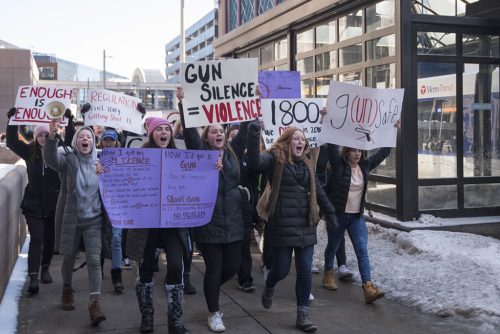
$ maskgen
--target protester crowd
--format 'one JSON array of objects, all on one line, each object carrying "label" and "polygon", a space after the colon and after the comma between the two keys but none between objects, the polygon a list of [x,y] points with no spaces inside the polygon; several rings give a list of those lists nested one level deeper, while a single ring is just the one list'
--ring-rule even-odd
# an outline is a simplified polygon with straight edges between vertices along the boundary
[{"label": "protester crowd", "polygon": [[[362,291],[367,304],[384,297],[384,292],[373,284],[367,244],[368,236],[363,216],[369,173],[389,155],[391,148],[382,148],[369,157],[359,149],[326,144],[320,148],[310,148],[308,140],[301,129],[294,127],[287,128],[267,151],[262,144],[262,123],[258,120],[226,125],[212,124],[201,129],[185,127],[183,113],[184,91],[179,87],[177,91],[181,119],[174,124],[161,117],[149,117],[144,122],[147,139],[142,148],[176,148],[174,139],[183,140],[187,149],[216,151],[219,157],[215,166],[219,173],[217,196],[212,218],[208,224],[194,228],[172,228],[124,229],[112,227],[99,193],[99,177],[105,170],[99,162],[99,149],[123,146],[128,135],[139,135],[111,128],[84,126],[76,129],[71,110],[66,110],[65,116],[69,119],[64,135],[57,121],[35,127],[28,144],[21,140],[18,126],[8,125],[6,135],[7,146],[26,161],[29,180],[22,203],[22,211],[26,218],[31,238],[28,256],[28,293],[35,295],[40,291],[39,283],[52,284],[50,269],[52,254],[59,253],[63,256],[61,298],[61,309],[69,311],[76,309],[72,280],[76,256],[84,250],[88,275],[88,307],[91,324],[95,326],[106,319],[101,303],[102,268],[104,259],[111,258],[111,276],[114,289],[119,294],[124,288],[120,270],[131,267],[128,258],[136,261],[137,269],[135,288],[140,314],[140,333],[154,332],[153,278],[158,269],[158,256],[161,249],[166,253],[167,272],[164,282],[168,312],[168,333],[191,333],[183,324],[183,314],[190,311],[183,307],[184,294],[196,293],[189,276],[195,243],[205,263],[203,289],[208,311],[208,327],[213,333],[226,331],[219,303],[220,287],[236,275],[242,292],[251,293],[256,290],[251,273],[252,266],[251,245],[256,229],[263,240],[262,267],[266,284],[259,301],[266,310],[272,307],[274,292],[280,281],[289,275],[291,264],[295,263],[296,280],[295,293],[297,308],[296,327],[305,332],[317,331],[310,311],[314,245],[316,241],[316,226],[322,217],[326,223],[328,235],[322,284],[326,290],[337,290],[335,276],[348,280],[353,274],[346,266],[344,236],[346,230],[353,244],[362,281]],[[80,109],[84,119],[91,106],[87,104]],[[140,103],[137,108],[144,118],[146,110]],[[13,116],[17,109],[12,107],[7,116]],[[336,256],[338,266],[334,266]]]}]

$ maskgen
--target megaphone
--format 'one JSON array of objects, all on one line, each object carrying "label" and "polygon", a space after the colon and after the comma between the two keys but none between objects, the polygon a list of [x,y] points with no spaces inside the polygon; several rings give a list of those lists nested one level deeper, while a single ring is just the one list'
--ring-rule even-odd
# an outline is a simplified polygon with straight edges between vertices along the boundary
[{"label": "megaphone", "polygon": [[45,111],[49,118],[53,119],[57,119],[63,117],[65,112],[66,108],[64,104],[58,101],[52,101],[46,105],[46,107]]}]

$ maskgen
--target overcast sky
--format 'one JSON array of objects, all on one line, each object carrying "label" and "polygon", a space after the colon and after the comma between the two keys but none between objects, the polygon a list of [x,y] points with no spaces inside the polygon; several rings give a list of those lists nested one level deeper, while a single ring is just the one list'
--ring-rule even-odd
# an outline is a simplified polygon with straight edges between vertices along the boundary
[{"label": "overcast sky", "polygon": [[[106,49],[106,67],[107,71],[131,77],[135,67],[164,70],[165,44],[180,34],[180,0],[145,0],[141,1],[127,0],[114,1],[108,0],[43,0],[3,0],[0,12],[0,39],[23,48],[29,48],[35,51],[54,54],[59,58],[101,69],[103,64],[103,49]],[[185,30],[215,7],[215,0],[185,0],[184,17]]]}]

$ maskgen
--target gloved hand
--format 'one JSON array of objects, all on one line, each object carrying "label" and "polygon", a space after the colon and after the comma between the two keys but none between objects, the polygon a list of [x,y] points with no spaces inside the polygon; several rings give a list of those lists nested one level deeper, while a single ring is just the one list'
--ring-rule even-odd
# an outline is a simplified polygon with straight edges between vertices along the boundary
[{"label": "gloved hand", "polygon": [[7,113],[7,117],[9,118],[11,117],[16,113],[17,109],[14,107],[12,107],[12,109],[11,107]]},{"label": "gloved hand", "polygon": [[141,114],[143,119],[144,115],[145,117],[146,111],[146,110],[142,103],[138,103],[137,105],[137,109],[136,107],[137,111],[139,111]]},{"label": "gloved hand", "polygon": [[91,107],[90,103],[86,103],[82,106],[81,110],[81,114],[83,115],[91,109]]},{"label": "gloved hand", "polygon": [[261,132],[261,126],[260,121],[256,120],[254,120],[250,122],[248,126],[248,134],[253,137],[259,137]]},{"label": "gloved hand", "polygon": [[75,116],[73,116],[71,111],[69,108],[65,110],[64,117],[70,119],[71,119]]}]

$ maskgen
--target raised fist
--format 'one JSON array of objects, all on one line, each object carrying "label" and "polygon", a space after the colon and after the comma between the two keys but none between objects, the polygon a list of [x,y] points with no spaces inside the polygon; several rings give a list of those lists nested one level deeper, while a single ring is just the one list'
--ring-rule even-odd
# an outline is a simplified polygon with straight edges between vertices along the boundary
[{"label": "raised fist", "polygon": [[16,112],[17,109],[14,107],[12,107],[12,109],[11,107],[7,113],[7,117],[9,118],[13,116]]},{"label": "raised fist", "polygon": [[82,106],[81,110],[81,114],[83,115],[91,109],[91,107],[90,103],[86,103]]}]

